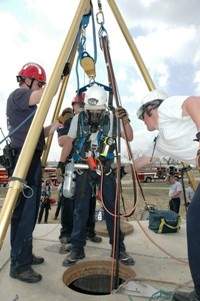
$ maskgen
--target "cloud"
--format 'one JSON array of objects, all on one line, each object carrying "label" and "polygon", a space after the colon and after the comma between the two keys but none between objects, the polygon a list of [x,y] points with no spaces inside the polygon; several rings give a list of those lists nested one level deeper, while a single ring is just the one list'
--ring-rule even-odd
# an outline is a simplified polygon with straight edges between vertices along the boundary
[{"label": "cloud", "polygon": [[[119,9],[152,80],[155,86],[163,90],[169,95],[179,94],[186,95],[192,94],[197,96],[200,92],[199,76],[200,48],[200,39],[199,35],[200,23],[199,14],[200,4],[199,0],[182,0],[180,5],[179,1],[164,0],[160,5],[160,0],[142,0],[138,1],[122,0],[115,0]],[[77,8],[80,1],[76,0],[72,1],[60,0],[56,2],[52,0],[22,0],[18,3],[14,0],[1,1],[0,20],[1,48],[0,64],[1,68],[0,77],[0,103],[3,114],[0,125],[7,134],[5,113],[7,96],[17,87],[16,76],[22,65],[29,61],[39,62],[45,69],[49,78],[52,72],[74,17]],[[136,114],[141,99],[148,91],[147,85],[127,44],[107,1],[102,1],[102,7],[105,21],[104,26],[108,33],[110,45],[110,51],[122,105],[128,110],[132,125],[136,134],[133,144],[136,148],[144,147],[144,139],[137,139],[141,137],[152,137],[146,129],[143,123],[137,119]],[[98,36],[100,25],[96,23],[96,13],[98,12],[97,1],[93,1],[97,42],[97,49],[96,80],[108,86],[107,72],[103,54],[100,48]],[[77,88],[77,79],[74,65],[71,74],[63,105],[63,107],[70,105],[72,96]],[[92,24],[91,20],[85,32],[86,38],[86,49],[93,57],[94,53],[94,47],[92,31]],[[57,145],[55,133],[49,157],[53,161],[59,159],[60,149]],[[79,78],[81,87],[88,84],[88,79],[79,65]],[[45,125],[51,120],[53,109],[56,101],[53,100]]]}]

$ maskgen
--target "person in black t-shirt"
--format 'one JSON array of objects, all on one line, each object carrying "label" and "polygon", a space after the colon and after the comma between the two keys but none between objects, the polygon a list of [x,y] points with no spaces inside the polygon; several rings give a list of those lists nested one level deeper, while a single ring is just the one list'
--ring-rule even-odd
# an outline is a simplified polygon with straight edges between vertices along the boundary
[{"label": "person in black t-shirt", "polygon": [[[31,266],[34,265],[44,263],[44,258],[33,255],[33,239],[32,234],[37,220],[41,191],[41,162],[40,158],[42,154],[45,144],[45,137],[52,134],[59,126],[63,122],[70,116],[66,114],[58,117],[58,120],[54,121],[51,125],[44,127],[42,130],[25,179],[27,187],[20,193],[14,209],[11,221],[10,242],[11,242],[10,265],[10,276],[21,281],[31,283],[35,283],[41,280],[42,276],[34,271]],[[14,153],[14,167],[7,170],[11,177],[15,167],[35,113],[42,97],[46,83],[46,73],[42,66],[36,63],[31,62],[24,65],[17,75],[17,80],[19,87],[8,96],[6,113],[7,117],[7,125],[9,133],[13,132],[10,137],[11,143]]]}]

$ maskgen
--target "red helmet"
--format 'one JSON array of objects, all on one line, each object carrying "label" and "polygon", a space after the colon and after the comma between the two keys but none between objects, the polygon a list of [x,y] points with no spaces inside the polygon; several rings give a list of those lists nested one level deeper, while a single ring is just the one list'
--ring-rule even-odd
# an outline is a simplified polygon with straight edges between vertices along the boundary
[{"label": "red helmet", "polygon": [[72,104],[71,102],[72,106],[74,103],[80,103],[81,101],[81,105],[84,105],[85,95],[84,91],[83,93],[79,94],[76,94],[74,98],[72,100]]},{"label": "red helmet", "polygon": [[35,79],[41,82],[46,83],[46,74],[42,66],[36,63],[30,62],[26,64],[25,64],[19,72],[18,75],[20,77],[26,77]]}]

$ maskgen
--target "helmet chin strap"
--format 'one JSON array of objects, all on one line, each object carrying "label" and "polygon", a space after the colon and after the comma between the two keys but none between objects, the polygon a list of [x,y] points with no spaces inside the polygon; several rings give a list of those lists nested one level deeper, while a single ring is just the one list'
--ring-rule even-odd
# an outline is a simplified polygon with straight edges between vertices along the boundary
[{"label": "helmet chin strap", "polygon": [[28,89],[32,89],[32,86],[35,79],[33,78],[31,78],[31,84],[29,85],[25,84],[30,88]]},{"label": "helmet chin strap", "polygon": [[31,84],[29,85],[25,82],[26,78],[21,78],[21,79],[29,89],[32,89],[32,86],[35,79],[33,78],[29,79],[31,80]]},{"label": "helmet chin strap", "polygon": [[149,118],[150,117],[152,116],[151,110],[152,112],[153,108],[148,109],[148,107],[147,106],[144,110],[144,113],[145,111]]}]

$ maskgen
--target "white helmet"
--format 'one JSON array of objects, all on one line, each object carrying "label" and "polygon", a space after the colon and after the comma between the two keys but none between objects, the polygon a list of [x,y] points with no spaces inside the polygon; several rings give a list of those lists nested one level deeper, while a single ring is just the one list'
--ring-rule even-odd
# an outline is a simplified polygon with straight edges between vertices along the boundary
[{"label": "white helmet", "polygon": [[84,109],[87,110],[106,110],[107,94],[105,90],[102,86],[94,85],[93,85],[86,91],[85,100],[85,105]]},{"label": "white helmet", "polygon": [[143,116],[142,116],[148,106],[151,105],[152,105],[154,110],[155,109],[168,97],[163,91],[158,90],[154,90],[150,92],[142,99],[141,104],[142,102],[142,104],[140,108],[138,110],[136,114],[137,114],[138,118],[143,120]]}]

